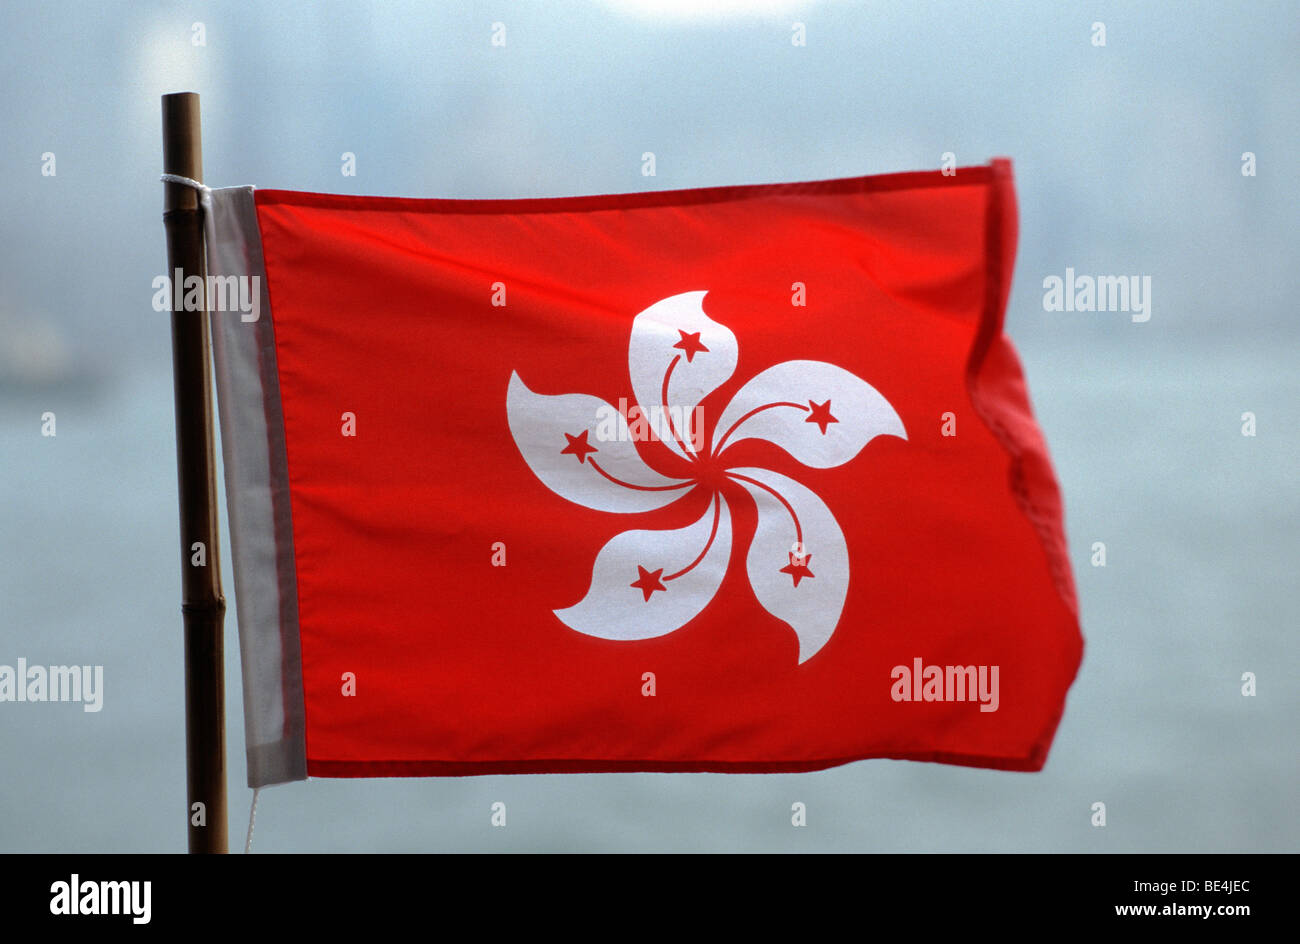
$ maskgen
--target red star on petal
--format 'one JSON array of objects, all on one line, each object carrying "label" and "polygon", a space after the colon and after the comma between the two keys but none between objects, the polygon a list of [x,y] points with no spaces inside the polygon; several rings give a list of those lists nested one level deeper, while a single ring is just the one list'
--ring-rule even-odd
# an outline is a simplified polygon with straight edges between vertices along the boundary
[{"label": "red star on petal", "polygon": [[680,349],[686,352],[688,363],[692,362],[694,354],[702,352],[709,352],[709,349],[700,342],[701,332],[688,333],[679,329],[680,341],[672,346],[676,349]]},{"label": "red star on petal", "polygon": [[839,423],[838,419],[832,416],[830,412],[830,399],[818,405],[809,399],[810,416],[806,417],[805,422],[818,424],[821,434],[825,434],[829,423]]},{"label": "red star on petal", "polygon": [[584,463],[587,454],[599,451],[596,447],[590,446],[587,441],[588,431],[584,430],[581,434],[576,436],[564,433],[568,443],[566,447],[561,450],[561,454],[571,454],[576,455],[580,463]]},{"label": "red star on petal", "polygon": [[789,556],[790,563],[785,567],[781,568],[779,572],[790,574],[793,579],[793,584],[796,588],[803,577],[811,578],[815,576],[807,567],[811,559],[811,554],[798,555],[790,551]]},{"label": "red star on petal", "polygon": [[629,585],[643,592],[645,601],[649,601],[652,593],[657,590],[667,590],[659,578],[663,572],[663,567],[653,571],[649,571],[641,565],[637,565],[639,573],[638,580]]}]

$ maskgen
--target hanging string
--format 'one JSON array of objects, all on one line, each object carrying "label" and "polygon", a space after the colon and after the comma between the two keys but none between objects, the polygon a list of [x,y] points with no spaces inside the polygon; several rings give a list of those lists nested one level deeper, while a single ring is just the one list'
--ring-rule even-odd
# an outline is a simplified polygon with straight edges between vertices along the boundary
[{"label": "hanging string", "polygon": [[244,850],[244,854],[250,854],[253,839],[254,827],[258,798],[260,793],[260,787],[254,789],[250,809],[250,815]]}]

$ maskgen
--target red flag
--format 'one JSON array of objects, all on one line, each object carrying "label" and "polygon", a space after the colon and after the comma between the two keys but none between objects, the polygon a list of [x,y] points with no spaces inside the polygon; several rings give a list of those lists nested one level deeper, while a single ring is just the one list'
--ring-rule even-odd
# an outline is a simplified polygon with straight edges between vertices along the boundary
[{"label": "red flag", "polygon": [[1057,487],[1003,321],[1017,234],[1009,163],[984,167],[795,184],[535,200],[416,200],[240,190],[214,192],[213,271],[264,276],[259,316],[213,315],[245,678],[252,783],[303,777],[638,770],[800,771],[878,756],[1033,771],[1043,765],[1083,650]]}]

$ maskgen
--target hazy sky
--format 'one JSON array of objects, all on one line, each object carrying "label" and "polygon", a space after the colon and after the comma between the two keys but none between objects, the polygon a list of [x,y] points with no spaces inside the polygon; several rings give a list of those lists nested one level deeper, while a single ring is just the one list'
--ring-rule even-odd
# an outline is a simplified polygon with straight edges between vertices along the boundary
[{"label": "hazy sky", "polygon": [[[1044,275],[1065,270],[1151,274],[1161,319],[1197,327],[1295,324],[1288,309],[1300,286],[1292,239],[1298,196],[1286,161],[1298,140],[1295,102],[1300,99],[1299,30],[1295,4],[1094,4],[1086,10],[1031,3],[765,3],[616,0],[606,2],[370,3],[321,1],[266,4],[197,0],[191,3],[5,3],[0,10],[0,175],[0,317],[53,318],[85,349],[153,360],[164,349],[166,332],[148,305],[151,279],[164,268],[159,206],[159,94],[194,89],[202,94],[208,183],[415,196],[521,196],[626,191],[819,178],[935,167],[948,150],[964,165],[1006,154],[1016,161],[1022,218],[1017,290],[1036,293]],[[1014,331],[1107,330],[1094,318],[1044,319],[1012,309]],[[1240,176],[1241,153],[1259,154],[1258,176]],[[640,176],[640,154],[657,154],[657,177]],[[41,155],[56,154],[58,177],[41,177]],[[357,154],[357,176],[339,173],[343,151]],[[1092,45],[1094,21],[1106,24],[1106,47]],[[505,24],[506,46],[491,45],[493,23]],[[805,25],[807,46],[792,45],[793,23]],[[194,23],[203,23],[204,46],[194,46]]]}]

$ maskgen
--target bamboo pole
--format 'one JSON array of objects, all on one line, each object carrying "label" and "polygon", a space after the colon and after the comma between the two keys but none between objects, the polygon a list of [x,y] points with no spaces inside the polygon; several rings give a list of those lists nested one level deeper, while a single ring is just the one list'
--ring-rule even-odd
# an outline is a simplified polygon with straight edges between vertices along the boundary
[{"label": "bamboo pole", "polygon": [[[224,659],[223,630],[225,603],[221,588],[215,490],[215,466],[206,290],[199,311],[173,311],[171,317],[182,572],[182,613],[184,626],[187,777],[188,848],[190,853],[223,853],[228,852],[224,714]],[[202,211],[198,193],[191,187],[165,182],[163,220],[165,225],[169,278],[199,276],[206,286]],[[199,94],[185,92],[162,95],[163,171],[202,181]]]}]

